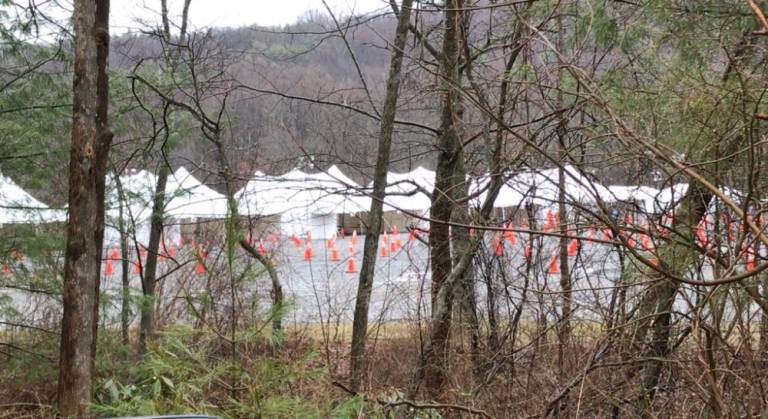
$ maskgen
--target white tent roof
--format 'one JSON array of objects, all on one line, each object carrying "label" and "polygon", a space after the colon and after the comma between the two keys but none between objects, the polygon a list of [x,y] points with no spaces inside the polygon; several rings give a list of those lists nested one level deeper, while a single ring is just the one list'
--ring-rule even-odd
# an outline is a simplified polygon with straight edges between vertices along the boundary
[{"label": "white tent roof", "polygon": [[660,192],[658,189],[646,186],[630,186],[612,185],[608,187],[610,196],[601,196],[606,202],[627,201],[633,201],[637,202],[641,209],[647,213],[656,213],[656,208],[655,204]]},{"label": "white tent roof", "polygon": [[[558,169],[554,168],[536,172],[523,172],[509,177],[500,189],[499,194],[494,204],[497,208],[505,207],[520,206],[526,203],[531,203],[543,206],[549,206],[559,201]],[[573,166],[564,166],[565,195],[568,202],[586,204],[596,204],[598,196],[605,200],[612,195],[606,187],[588,178]],[[476,205],[482,203],[487,193],[486,189],[490,179],[487,175],[478,179],[470,185],[470,194],[477,194],[478,190],[483,192],[472,201]]]},{"label": "white tent roof", "polygon": [[[411,172],[401,173],[391,172],[387,173],[387,182],[385,202],[385,209],[394,210],[417,211],[421,212],[428,211],[431,205],[431,197],[421,190],[431,193],[433,191],[435,183],[435,172],[419,166]],[[372,182],[368,187],[372,189]]]},{"label": "white tent roof", "polygon": [[0,174],[0,224],[24,224],[39,223],[58,222],[66,220],[66,211],[62,210],[51,209],[46,205],[36,199],[31,195],[25,191],[9,178]]},{"label": "white tent roof", "polygon": [[345,175],[336,165],[331,165],[325,173],[333,179],[345,185],[355,188],[359,188],[360,185],[350,178]]},{"label": "white tent roof", "polygon": [[284,214],[289,212],[321,215],[351,213],[368,210],[370,201],[368,198],[360,195],[354,190],[358,185],[341,172],[336,166],[332,166],[327,173],[323,172],[309,174],[297,169],[293,169],[289,172],[280,176],[270,176],[257,172],[249,181],[244,188],[235,195],[239,203],[239,210],[244,214],[257,215]]},{"label": "white tent roof", "polygon": [[[145,170],[136,172],[132,172],[119,177],[124,196],[123,207],[123,217],[126,219],[132,219],[138,221],[149,219],[151,215],[153,200],[155,191],[156,179],[155,175]],[[121,201],[114,175],[110,173],[107,175],[106,184],[106,213],[107,217],[115,219],[119,217]]]},{"label": "white tent roof", "polygon": [[166,205],[165,209],[167,216],[175,218],[225,218],[228,214],[226,197],[198,181],[185,167],[180,167],[169,177],[166,189],[166,194],[169,200]]},{"label": "white tent roof", "polygon": [[679,203],[680,199],[684,196],[688,189],[688,183],[679,183],[666,188],[661,189],[654,199],[654,206],[655,212],[660,213],[666,212],[670,210]]}]

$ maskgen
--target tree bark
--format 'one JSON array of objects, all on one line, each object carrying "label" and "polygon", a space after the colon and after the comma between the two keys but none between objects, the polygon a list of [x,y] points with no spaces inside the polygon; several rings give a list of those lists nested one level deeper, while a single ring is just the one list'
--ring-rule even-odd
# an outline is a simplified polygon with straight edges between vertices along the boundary
[{"label": "tree bark", "polygon": [[[561,316],[558,327],[558,367],[561,381],[567,380],[565,361],[569,344],[571,332],[572,289],[569,259],[568,217],[566,201],[565,171],[562,166],[566,164],[565,129],[566,120],[562,120],[559,124],[558,131],[558,148],[560,163],[558,170],[558,202],[559,224],[559,257],[561,304]],[[567,400],[564,396],[563,403]]]},{"label": "tree bark", "polygon": [[365,358],[368,323],[368,312],[374,277],[376,256],[378,249],[378,238],[382,228],[383,207],[392,142],[404,53],[410,19],[412,0],[403,0],[399,13],[390,65],[378,139],[378,153],[374,176],[371,206],[368,217],[368,231],[365,237],[362,262],[358,285],[353,322],[350,362],[350,384],[353,391],[359,391],[364,380],[365,372]]},{"label": "tree bark", "polygon": [[153,206],[150,224],[150,232],[142,286],[143,296],[141,307],[139,342],[139,353],[144,354],[147,350],[147,344],[155,338],[155,291],[157,280],[157,266],[161,240],[164,227],[164,216],[166,187],[169,174],[169,170],[165,162],[160,162],[161,166],[159,170],[153,201]]},{"label": "tree bark", "polygon": [[[680,286],[679,282],[665,277],[661,274],[656,274],[656,279],[659,283],[655,296],[655,308],[653,318],[652,335],[645,354],[649,360],[645,367],[643,378],[644,399],[653,399],[660,378],[661,370],[664,364],[664,360],[669,353],[669,342],[671,318],[674,301],[678,290]],[[696,228],[705,215],[707,207],[712,198],[712,194],[693,182],[676,212],[673,229],[683,236],[688,238],[689,243],[695,243]],[[693,259],[695,250],[690,247],[670,241],[670,245],[661,246],[658,250],[661,268],[682,277]]]},{"label": "tree bark", "polygon": [[429,350],[425,351],[423,372],[425,385],[428,395],[435,400],[439,397],[445,382],[448,365],[448,346],[454,291],[445,291],[443,300],[437,301],[440,291],[453,269],[450,241],[451,233],[449,223],[456,205],[455,190],[459,184],[465,182],[465,178],[457,179],[457,168],[463,168],[464,157],[461,145],[460,132],[461,125],[460,116],[461,99],[460,94],[459,51],[459,39],[462,15],[460,11],[464,1],[458,0],[449,0],[445,2],[444,15],[444,33],[440,64],[442,92],[440,135],[438,139],[438,157],[435,184],[430,212],[430,227],[429,244],[432,287],[432,328]]},{"label": "tree bark", "polygon": [[64,270],[63,307],[58,388],[58,402],[59,414],[66,417],[87,417],[87,409],[92,397],[98,318],[100,276],[104,226],[105,176],[112,135],[108,127],[108,77],[106,72],[109,41],[109,0],[74,0],[74,50],[73,119],[69,171],[69,213]]},{"label": "tree bark", "polygon": [[123,203],[125,202],[123,190],[119,177],[115,175],[115,183],[118,195],[119,210],[118,213],[118,225],[120,241],[121,265],[121,283],[122,287],[121,291],[122,295],[121,310],[121,330],[122,342],[125,346],[129,345],[130,341],[129,331],[130,327],[130,298],[129,267],[127,261],[129,260],[128,243],[128,235],[126,229],[126,224],[124,218],[124,210]]}]

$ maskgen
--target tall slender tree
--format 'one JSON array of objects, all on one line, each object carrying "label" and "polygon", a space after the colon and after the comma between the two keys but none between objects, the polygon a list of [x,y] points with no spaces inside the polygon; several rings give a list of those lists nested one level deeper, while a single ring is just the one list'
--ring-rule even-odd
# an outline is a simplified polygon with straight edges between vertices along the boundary
[{"label": "tall slender tree", "polygon": [[75,0],[74,5],[74,48],[73,119],[69,171],[69,213],[64,271],[63,304],[58,391],[58,408],[61,415],[67,417],[87,417],[87,409],[92,397],[94,366],[97,337],[100,273],[104,226],[105,178],[109,152],[113,135],[108,126],[108,86],[107,63],[109,44],[109,0]]},{"label": "tall slender tree", "polygon": [[[443,43],[440,59],[440,69],[442,96],[436,177],[430,212],[430,230],[429,241],[432,288],[432,318],[441,310],[445,310],[449,319],[452,308],[453,292],[447,292],[442,302],[437,302],[438,293],[452,271],[453,261],[451,256],[450,223],[456,204],[454,197],[458,182],[464,184],[465,178],[457,179],[458,169],[463,169],[464,157],[461,142],[461,128],[460,111],[461,105],[459,61],[460,57],[460,33],[463,16],[463,0],[448,0],[444,7],[444,24]],[[430,350],[424,354],[428,359],[425,364],[424,377],[427,389],[432,397],[437,397],[445,379],[448,356],[447,352],[450,327],[450,322],[434,321]]]},{"label": "tall slender tree", "polygon": [[383,206],[386,186],[397,107],[404,54],[410,22],[412,0],[404,0],[401,5],[394,41],[378,139],[378,152],[374,175],[371,206],[368,217],[368,231],[365,237],[362,263],[354,312],[350,367],[352,389],[358,391],[364,378],[365,366],[365,349],[368,325],[368,314],[375,269],[376,256],[378,249],[378,240],[382,227]]},{"label": "tall slender tree", "polygon": [[[153,199],[152,214],[150,222],[150,233],[147,245],[147,257],[142,286],[142,290],[145,298],[141,306],[141,314],[139,340],[139,353],[145,353],[147,349],[147,343],[153,339],[155,332],[155,290],[157,283],[157,266],[165,220],[166,188],[170,172],[170,168],[165,160],[167,140],[170,132],[167,123],[168,105],[163,108],[163,116],[164,126],[162,130],[164,135],[164,140],[160,146],[161,158],[158,164],[157,177]],[[183,6],[182,19],[178,41],[172,42],[171,26],[168,11],[167,0],[161,0],[162,38],[162,43],[168,46],[169,51],[166,55],[172,64],[176,55],[174,51],[178,48],[183,47],[185,41],[188,15],[191,0],[185,0]]]}]

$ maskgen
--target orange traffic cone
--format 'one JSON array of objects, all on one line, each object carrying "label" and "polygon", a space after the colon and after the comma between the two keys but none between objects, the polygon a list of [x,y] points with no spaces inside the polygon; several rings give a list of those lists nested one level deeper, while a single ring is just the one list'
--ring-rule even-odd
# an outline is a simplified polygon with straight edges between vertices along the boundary
[{"label": "orange traffic cone", "polygon": [[524,255],[527,261],[528,260],[529,260],[531,256],[531,243],[530,241],[525,245],[524,250]]},{"label": "orange traffic cone", "polygon": [[557,254],[553,252],[553,253],[550,259],[548,267],[548,273],[550,274],[554,274],[559,273],[559,267],[557,258]]},{"label": "orange traffic cone", "polygon": [[347,273],[354,273],[358,272],[356,270],[355,261],[354,257],[349,257],[347,263]]},{"label": "orange traffic cone", "polygon": [[603,232],[602,240],[606,241],[610,241],[612,236],[612,232],[609,228],[605,228],[604,227]]},{"label": "orange traffic cone", "polygon": [[495,255],[499,257],[503,256],[503,244],[498,234],[495,234],[493,238],[493,243],[494,247]]},{"label": "orange traffic cone", "polygon": [[114,272],[114,270],[112,260],[110,260],[108,259],[105,263],[105,275],[107,276],[111,276]]},{"label": "orange traffic cone", "polygon": [[119,260],[120,258],[120,254],[118,249],[116,248],[112,248],[110,254],[110,259],[115,260]]},{"label": "orange traffic cone", "polygon": [[357,239],[358,235],[357,230],[353,230],[352,236],[351,239],[351,244],[352,246],[356,246],[357,242]]},{"label": "orange traffic cone", "polygon": [[137,262],[133,262],[134,267],[133,272],[137,274],[140,274],[141,272],[141,265],[139,261],[135,261]]},{"label": "orange traffic cone", "polygon": [[642,234],[641,237],[641,243],[644,250],[651,250],[651,244],[648,235],[644,234]]},{"label": "orange traffic cone", "polygon": [[699,241],[702,246],[705,247],[708,243],[708,238],[706,232],[704,228],[704,224],[703,223],[698,226],[696,234]]},{"label": "orange traffic cone", "polygon": [[8,275],[10,275],[11,271],[10,266],[8,263],[4,263],[2,267],[2,270],[3,274]]},{"label": "orange traffic cone", "polygon": [[264,246],[264,241],[261,239],[260,239],[258,247],[258,253],[262,256],[266,256],[267,254],[267,253]]},{"label": "orange traffic cone", "polygon": [[576,255],[579,248],[579,242],[576,238],[572,239],[568,246],[568,255],[572,257]]},{"label": "orange traffic cone", "polygon": [[[505,230],[504,235],[505,238],[510,245],[510,246],[514,246],[516,243],[516,236],[513,230]],[[509,223],[506,227],[511,229],[512,225],[513,224]]]},{"label": "orange traffic cone", "polygon": [[379,256],[385,258],[383,257],[388,257],[388,254],[387,247],[386,243],[380,243],[379,250]]},{"label": "orange traffic cone", "polygon": [[296,234],[292,234],[291,236],[291,240],[296,248],[299,249],[301,246],[301,241],[297,235]]},{"label": "orange traffic cone", "polygon": [[331,261],[338,262],[336,261],[340,261],[340,255],[338,249],[334,246],[335,247],[331,248],[330,257]]},{"label": "orange traffic cone", "polygon": [[199,275],[201,275],[205,273],[205,269],[204,265],[200,262],[197,262],[195,266],[195,273]]},{"label": "orange traffic cone", "polygon": [[413,241],[416,239],[417,235],[417,233],[415,229],[410,229],[408,235],[408,241]]},{"label": "orange traffic cone", "polygon": [[311,242],[307,242],[306,246],[305,247],[303,257],[305,261],[309,261],[313,259],[314,253],[312,247]]},{"label": "orange traffic cone", "polygon": [[390,244],[390,252],[393,253],[397,252],[397,242],[395,241],[391,241]]},{"label": "orange traffic cone", "polygon": [[392,238],[391,241],[395,244],[394,251],[395,251],[399,250],[401,246],[401,242],[400,233],[396,226],[391,227],[391,234]]},{"label": "orange traffic cone", "polygon": [[753,249],[749,247],[746,251],[746,270],[750,272],[755,270],[755,254]]}]

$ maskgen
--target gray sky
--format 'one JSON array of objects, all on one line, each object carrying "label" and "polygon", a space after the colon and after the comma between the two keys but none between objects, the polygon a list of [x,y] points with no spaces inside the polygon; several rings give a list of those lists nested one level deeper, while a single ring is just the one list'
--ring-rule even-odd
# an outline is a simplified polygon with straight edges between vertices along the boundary
[{"label": "gray sky", "polygon": [[[326,11],[321,0],[192,0],[190,11],[190,22],[194,28],[217,26],[241,26],[253,24],[266,25],[278,25],[292,23],[300,16],[310,10]],[[111,11],[111,29],[116,33],[122,33],[138,27],[138,21],[159,22],[160,0],[112,0]],[[385,0],[326,0],[335,13],[344,15],[364,13],[385,8],[387,4]],[[175,16],[181,15],[182,0],[169,0],[170,15]]]}]

